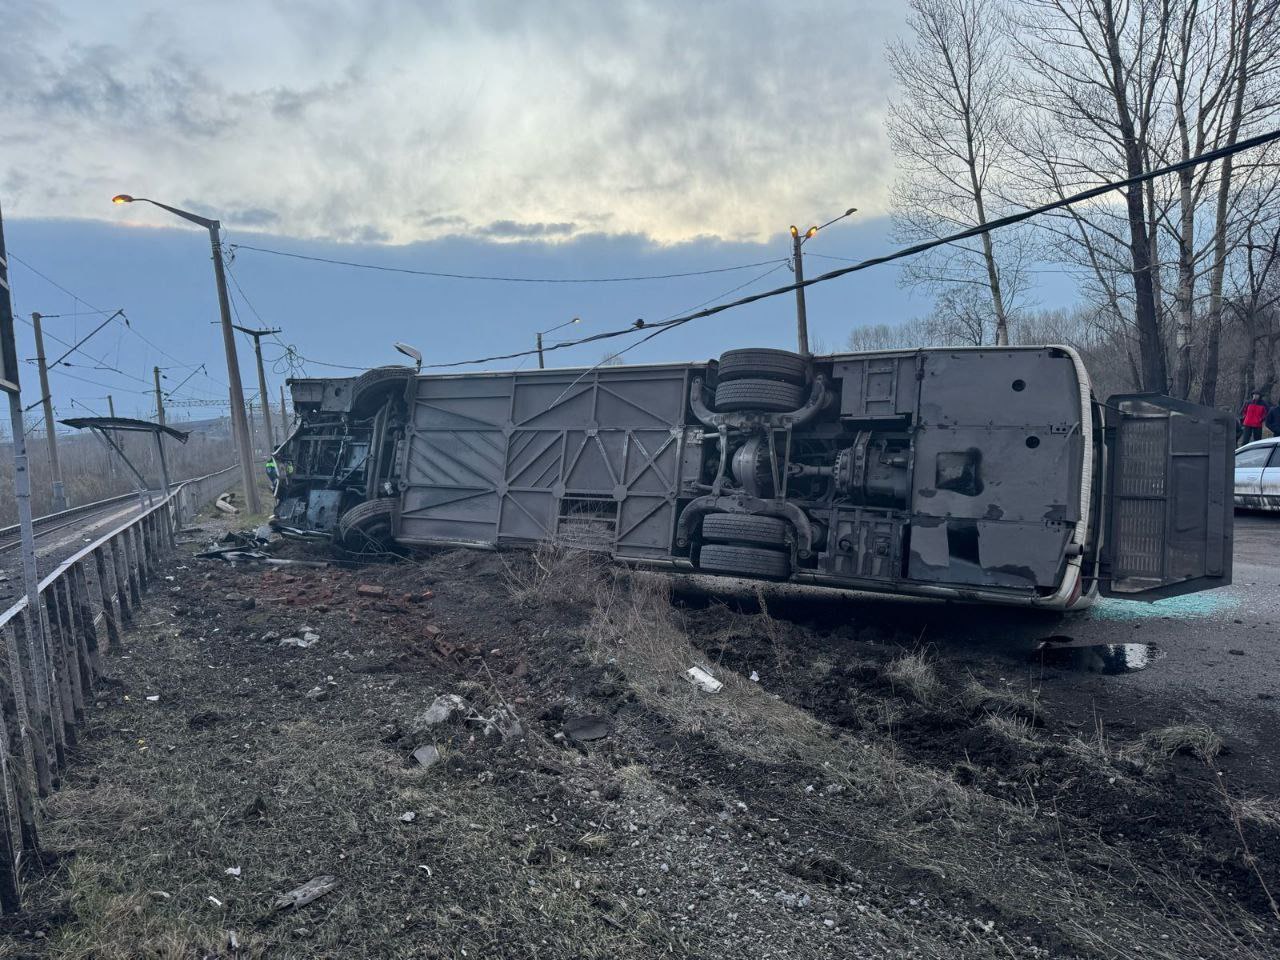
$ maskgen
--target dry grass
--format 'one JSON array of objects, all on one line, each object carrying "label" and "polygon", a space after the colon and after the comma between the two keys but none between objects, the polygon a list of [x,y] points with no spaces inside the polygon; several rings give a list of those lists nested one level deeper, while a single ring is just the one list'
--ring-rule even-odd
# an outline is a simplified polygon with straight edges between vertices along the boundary
[{"label": "dry grass", "polygon": [[1254,824],[1276,830],[1280,830],[1280,804],[1272,797],[1232,797],[1229,801],[1229,808],[1233,819],[1241,822]]},{"label": "dry grass", "polygon": [[904,692],[917,702],[927,706],[936,704],[940,700],[944,687],[933,664],[921,654],[915,653],[897,658],[889,664],[885,671],[885,675],[891,682],[896,692]]},{"label": "dry grass", "polygon": [[971,714],[993,714],[1020,718],[1034,724],[1038,721],[1041,711],[1038,697],[1035,692],[1024,692],[1003,686],[991,688],[971,679],[960,692],[960,705]]},{"label": "dry grass", "polygon": [[1030,721],[1019,717],[1012,717],[1000,714],[987,714],[981,721],[982,727],[996,735],[1017,744],[1025,746],[1033,746],[1037,744],[1037,740],[1034,727]]},{"label": "dry grass", "polygon": [[1207,761],[1211,760],[1219,754],[1223,747],[1223,741],[1219,735],[1207,726],[1200,724],[1181,724],[1163,727],[1148,731],[1142,735],[1142,743],[1150,751],[1160,756],[1169,757],[1179,754],[1188,754]]},{"label": "dry grass", "polygon": [[532,606],[559,603],[587,603],[593,600],[600,581],[604,575],[605,559],[596,553],[553,543],[541,543],[534,549],[513,554],[504,558],[504,576],[510,597],[516,604]]}]

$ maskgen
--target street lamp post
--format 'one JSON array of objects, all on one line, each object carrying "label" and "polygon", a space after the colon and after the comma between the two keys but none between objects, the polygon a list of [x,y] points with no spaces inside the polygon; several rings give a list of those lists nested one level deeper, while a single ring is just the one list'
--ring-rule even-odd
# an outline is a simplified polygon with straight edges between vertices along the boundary
[{"label": "street lamp post", "polygon": [[575,317],[567,321],[551,328],[536,333],[536,348],[538,356],[538,363],[539,369],[545,369],[543,349],[543,336],[569,325],[581,323],[580,318]]},{"label": "street lamp post", "polygon": [[823,229],[856,212],[858,208],[850,208],[841,215],[820,226],[811,226],[802,236],[795,225],[791,225],[789,229],[793,244],[793,265],[796,287],[798,352],[806,356],[810,354],[807,325],[807,315],[803,279],[802,246],[809,239]]},{"label": "street lamp post", "polygon": [[112,198],[112,203],[146,202],[205,228],[209,231],[228,372],[231,401],[231,416],[241,468],[247,511],[257,514],[261,506],[255,480],[254,463],[235,342],[221,248],[219,221],[210,219],[149,199],[120,194]]}]

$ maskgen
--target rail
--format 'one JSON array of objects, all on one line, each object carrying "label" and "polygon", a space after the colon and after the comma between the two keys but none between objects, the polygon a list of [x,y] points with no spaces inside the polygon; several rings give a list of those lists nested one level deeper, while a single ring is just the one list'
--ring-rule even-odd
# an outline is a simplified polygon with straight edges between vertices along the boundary
[{"label": "rail", "polygon": [[[128,503],[137,500],[140,495],[139,490],[80,505],[34,519],[33,528],[38,533],[47,533],[68,526],[83,517],[116,505]],[[172,484],[172,489],[176,490],[195,484],[203,484],[214,478],[227,477],[227,486],[233,485],[238,467],[233,465],[215,473],[179,481]],[[18,546],[21,542],[19,525],[0,527],[0,553]]]},{"label": "rail", "polygon": [[39,862],[39,807],[34,799],[56,790],[70,750],[75,747],[100,671],[100,658],[103,652],[124,650],[125,636],[150,582],[162,575],[164,558],[175,549],[174,532],[190,520],[199,507],[235,484],[239,468],[231,467],[213,474],[180,482],[135,517],[77,551],[39,582],[35,604],[25,595],[0,615],[0,798],[0,915],[21,910],[21,890],[28,867]]}]

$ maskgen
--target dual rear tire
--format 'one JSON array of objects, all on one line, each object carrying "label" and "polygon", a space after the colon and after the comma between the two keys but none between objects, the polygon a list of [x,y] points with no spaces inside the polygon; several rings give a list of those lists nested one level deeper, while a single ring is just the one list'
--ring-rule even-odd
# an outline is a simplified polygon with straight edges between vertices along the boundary
[{"label": "dual rear tire", "polygon": [[735,412],[754,411],[768,413],[782,413],[794,411],[803,404],[809,363],[805,357],[788,351],[758,348],[727,351],[719,358],[715,396],[715,408],[721,412]]},{"label": "dual rear tire", "polygon": [[699,568],[712,573],[773,579],[786,579],[791,573],[791,557],[787,542],[788,523],[775,517],[728,513],[706,515],[702,524],[702,540],[698,562]]}]

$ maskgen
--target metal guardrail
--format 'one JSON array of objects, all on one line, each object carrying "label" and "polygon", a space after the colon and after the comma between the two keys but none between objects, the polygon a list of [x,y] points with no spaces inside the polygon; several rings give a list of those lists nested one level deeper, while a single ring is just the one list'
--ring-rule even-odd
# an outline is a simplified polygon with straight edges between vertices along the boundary
[{"label": "metal guardrail", "polygon": [[[115,505],[135,501],[141,496],[137,490],[81,505],[33,519],[33,527],[38,534],[61,528],[82,517]],[[172,490],[180,490],[213,481],[216,486],[216,478],[227,478],[227,483],[218,493],[224,492],[229,487],[234,485],[237,466],[233,465],[215,473],[179,481],[172,484]],[[20,543],[20,525],[0,526],[0,553]]]},{"label": "metal guardrail", "polygon": [[124,635],[149,583],[161,574],[163,558],[175,549],[174,532],[202,506],[236,482],[237,466],[183,482],[127,522],[76,552],[40,581],[34,605],[26,595],[0,615],[0,644],[4,655],[0,665],[0,914],[16,913],[21,907],[21,889],[27,863],[39,862],[39,811],[34,799],[55,790],[67,762],[68,748],[75,747],[99,673],[100,654],[124,649]]}]

